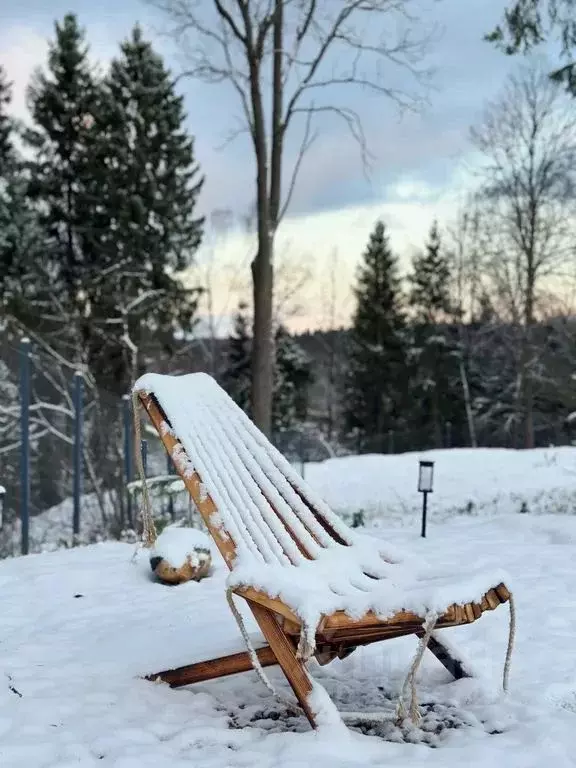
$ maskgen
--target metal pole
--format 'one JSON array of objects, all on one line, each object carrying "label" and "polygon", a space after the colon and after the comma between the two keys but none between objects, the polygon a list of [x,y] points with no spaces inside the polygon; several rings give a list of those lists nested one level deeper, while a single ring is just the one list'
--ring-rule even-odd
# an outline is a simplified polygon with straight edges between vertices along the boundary
[{"label": "metal pole", "polygon": [[146,478],[148,474],[148,465],[147,467],[148,459],[148,445],[147,440],[143,439],[141,441],[141,452],[143,465],[144,469],[144,474]]},{"label": "metal pole", "polygon": [[422,521],[421,537],[426,538],[426,534],[427,512],[427,504],[428,492],[424,490],[423,495]]},{"label": "metal pole", "polygon": [[300,431],[300,454],[301,474],[302,478],[305,478],[305,443],[304,438],[305,436],[303,431]]},{"label": "metal pole", "polygon": [[388,431],[388,453],[393,455],[394,451],[394,430],[390,429]]},{"label": "metal pole", "polygon": [[79,537],[80,531],[80,526],[83,464],[82,459],[82,438],[83,416],[83,374],[77,370],[74,375],[73,401],[74,405],[74,441],[73,464],[73,534],[75,541]]},{"label": "metal pole", "polygon": [[[129,395],[123,395],[123,415],[124,437],[124,449],[125,477],[126,485],[132,481],[133,477],[133,465],[132,420],[131,399]],[[132,505],[130,495],[126,489],[127,511],[128,523],[132,525]]]},{"label": "metal pole", "polygon": [[[171,520],[175,520],[175,513],[173,497],[169,493],[168,500],[168,509]],[[167,474],[171,475],[175,474],[175,469],[170,455],[167,453],[166,460],[167,458],[166,465]]]},{"label": "metal pole", "polygon": [[452,422],[447,420],[446,425],[446,448],[449,448],[448,449],[452,447]]},{"label": "metal pole", "polygon": [[21,435],[20,480],[20,508],[21,530],[21,553],[26,556],[29,552],[29,524],[30,482],[30,340],[24,337],[21,341],[20,356],[20,387],[21,409],[20,417]]}]

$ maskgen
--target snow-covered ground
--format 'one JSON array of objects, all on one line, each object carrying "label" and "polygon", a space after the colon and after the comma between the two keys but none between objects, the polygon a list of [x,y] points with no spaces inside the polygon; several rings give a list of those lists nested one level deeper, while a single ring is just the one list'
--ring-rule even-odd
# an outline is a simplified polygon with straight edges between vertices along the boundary
[{"label": "snow-covered ground", "polygon": [[429,499],[431,524],[461,515],[472,517],[489,517],[503,513],[562,514],[576,514],[576,446],[525,451],[502,449],[455,449],[393,455],[374,455],[332,459],[325,462],[306,466],[306,479],[335,510],[347,517],[362,509],[366,521],[387,527],[391,525],[416,526],[421,512],[422,499],[417,491],[418,459],[434,460],[434,493]]},{"label": "snow-covered ground", "polygon": [[[0,626],[0,767],[5,768],[69,768],[73,766],[238,768],[245,766],[296,768],[330,765],[336,768],[364,766],[515,768],[576,766],[576,598],[574,594],[576,519],[572,500],[576,497],[576,450],[569,449],[518,454],[500,451],[437,452],[435,493],[431,500],[429,539],[420,540],[417,527],[421,499],[415,491],[418,456],[346,458],[307,468],[309,478],[336,508],[348,513],[363,508],[375,534],[426,557],[432,564],[506,569],[517,601],[518,624],[509,695],[499,692],[507,636],[508,609],[504,606],[470,626],[444,631],[446,637],[461,647],[476,669],[478,678],[454,682],[430,654],[419,673],[419,695],[425,714],[421,730],[385,725],[375,733],[350,732],[347,737],[324,730],[311,732],[304,718],[290,716],[262,685],[253,672],[177,691],[140,679],[147,673],[242,649],[242,642],[224,596],[224,567],[218,557],[212,578],[171,588],[152,582],[144,559],[132,560],[133,546],[113,542],[0,562],[1,621]],[[414,639],[404,638],[358,650],[344,661],[313,670],[343,710],[392,711],[415,648]],[[273,681],[285,691],[282,675],[271,669]],[[535,514],[518,514],[523,500]]]}]

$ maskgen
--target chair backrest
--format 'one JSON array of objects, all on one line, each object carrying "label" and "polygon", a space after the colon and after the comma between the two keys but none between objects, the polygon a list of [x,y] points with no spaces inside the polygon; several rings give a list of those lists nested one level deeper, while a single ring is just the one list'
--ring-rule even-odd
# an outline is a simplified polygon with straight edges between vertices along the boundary
[{"label": "chair backrest", "polygon": [[181,376],[147,374],[137,381],[134,388],[160,434],[216,542],[230,567],[238,557],[250,556],[264,563],[294,565],[305,559],[315,559],[323,549],[351,545],[353,534],[316,494],[217,383],[208,374],[198,373]]}]

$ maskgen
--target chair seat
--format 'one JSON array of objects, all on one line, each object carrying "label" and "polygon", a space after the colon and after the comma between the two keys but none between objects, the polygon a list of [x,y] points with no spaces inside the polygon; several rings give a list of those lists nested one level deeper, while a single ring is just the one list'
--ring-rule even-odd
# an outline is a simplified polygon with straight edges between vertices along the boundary
[{"label": "chair seat", "polygon": [[441,571],[422,564],[408,556],[400,558],[395,552],[396,562],[385,561],[380,541],[363,536],[364,541],[349,546],[335,547],[323,551],[317,559],[305,561],[295,567],[263,564],[236,564],[227,580],[239,595],[268,606],[292,623],[318,626],[323,629],[386,624],[421,624],[430,612],[444,618],[444,624],[467,623],[504,601],[488,594],[499,588],[504,596],[506,574],[501,571]]}]

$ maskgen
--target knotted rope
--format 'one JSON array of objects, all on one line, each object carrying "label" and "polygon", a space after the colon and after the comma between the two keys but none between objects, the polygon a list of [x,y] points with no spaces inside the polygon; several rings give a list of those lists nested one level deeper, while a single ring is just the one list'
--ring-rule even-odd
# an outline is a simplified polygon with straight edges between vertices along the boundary
[{"label": "knotted rope", "polygon": [[505,661],[503,675],[503,689],[507,694],[509,687],[509,679],[511,662],[514,648],[516,632],[516,610],[514,598],[512,592],[509,595],[509,635]]},{"label": "knotted rope", "polygon": [[[382,712],[378,713],[339,712],[343,721],[349,724],[374,724],[394,720],[399,726],[409,717],[415,726],[419,725],[422,717],[419,710],[416,677],[426,649],[439,618],[435,612],[429,612],[423,624],[424,633],[420,636],[418,647],[407,675],[401,689],[395,713]],[[244,620],[233,600],[233,587],[227,587],[226,594],[228,603],[239,628],[255,671],[260,680],[275,698],[292,712],[300,712],[296,702],[277,691],[264,671],[245,626]],[[508,692],[510,667],[514,647],[516,628],[516,614],[513,596],[510,592],[509,603],[510,617],[507,649],[503,675],[503,691]],[[309,654],[313,649],[308,640],[303,640],[304,635],[309,635],[309,630],[303,626],[297,653],[297,658],[303,658],[305,663],[310,659]],[[406,710],[405,699],[409,687],[411,692],[409,712]]]},{"label": "knotted rope", "polygon": [[147,485],[142,453],[141,438],[140,401],[138,392],[132,392],[132,406],[134,425],[134,445],[138,475],[141,484],[142,498],[142,503],[141,510],[143,530],[142,531],[142,543],[145,548],[153,548],[157,538],[157,532],[153,518],[151,502]]}]

